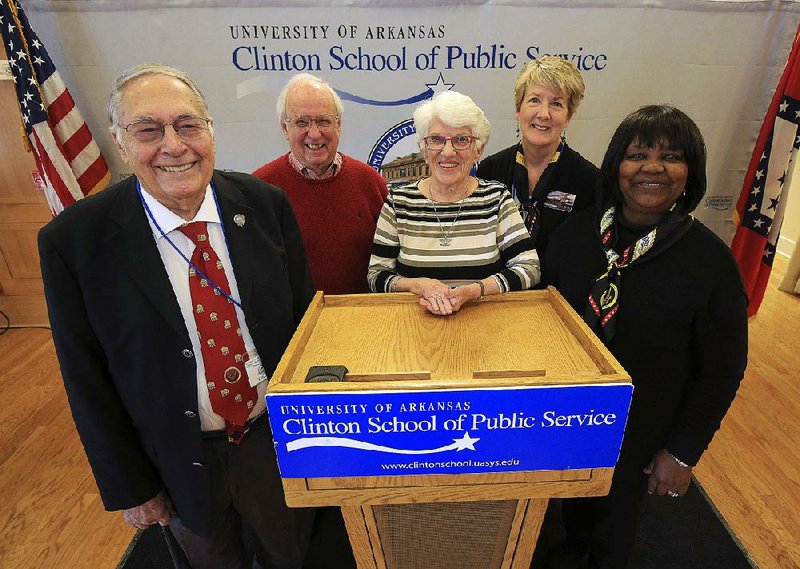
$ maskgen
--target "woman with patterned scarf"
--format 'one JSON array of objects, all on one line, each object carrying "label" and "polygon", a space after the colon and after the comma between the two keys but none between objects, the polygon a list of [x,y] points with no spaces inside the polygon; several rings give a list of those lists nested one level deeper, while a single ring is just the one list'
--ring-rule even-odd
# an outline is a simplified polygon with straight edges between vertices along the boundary
[{"label": "woman with patterned scarf", "polygon": [[746,296],[736,265],[726,245],[691,214],[706,191],[706,148],[698,127],[687,115],[670,105],[645,106],[626,117],[614,133],[603,160],[596,209],[585,210],[566,221],[552,235],[543,266],[543,282],[555,286],[633,377],[634,393],[619,460],[608,497],[565,499],[562,508],[567,541],[550,560],[550,567],[621,569],[626,567],[634,542],[642,500],[647,493],[677,499],[688,491],[692,471],[716,432],[734,397],[745,370],[747,358]]}]

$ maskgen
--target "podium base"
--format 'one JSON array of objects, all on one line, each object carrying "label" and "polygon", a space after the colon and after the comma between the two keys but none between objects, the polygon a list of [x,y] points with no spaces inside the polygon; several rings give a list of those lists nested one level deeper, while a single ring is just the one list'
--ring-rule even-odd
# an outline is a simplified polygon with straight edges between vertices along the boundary
[{"label": "podium base", "polygon": [[545,499],[502,500],[452,503],[426,503],[341,507],[356,561],[359,569],[528,569],[549,500]]}]

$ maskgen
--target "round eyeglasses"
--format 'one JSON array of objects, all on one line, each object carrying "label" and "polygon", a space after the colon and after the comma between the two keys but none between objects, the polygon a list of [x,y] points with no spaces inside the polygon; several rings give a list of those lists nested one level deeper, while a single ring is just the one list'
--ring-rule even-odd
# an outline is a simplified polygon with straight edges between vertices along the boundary
[{"label": "round eyeglasses", "polygon": [[171,123],[161,123],[157,121],[149,119],[143,119],[135,121],[122,128],[136,140],[141,143],[152,143],[162,141],[167,126],[171,126],[178,136],[184,141],[189,141],[197,139],[208,133],[209,129],[210,118],[206,118],[194,116],[190,116],[181,118]]},{"label": "round eyeglasses", "polygon": [[468,135],[458,135],[451,137],[446,137],[438,135],[425,136],[424,140],[427,149],[434,151],[442,151],[446,145],[447,141],[451,141],[452,147],[456,150],[464,150],[468,149],[476,138]]}]

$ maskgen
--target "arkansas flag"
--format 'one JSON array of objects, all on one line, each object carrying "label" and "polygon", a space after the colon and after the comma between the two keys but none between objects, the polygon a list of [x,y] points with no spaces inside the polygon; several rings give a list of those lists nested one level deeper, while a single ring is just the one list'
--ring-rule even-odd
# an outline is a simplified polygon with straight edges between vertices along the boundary
[{"label": "arkansas flag", "polygon": [[792,174],[800,145],[800,62],[800,26],[784,71],[761,128],[736,208],[739,222],[731,247],[733,253],[738,263],[749,299],[748,316],[754,315],[760,306],[767,285],[780,232]]},{"label": "arkansas flag", "polygon": [[32,29],[19,3],[14,0],[0,0],[0,28],[15,86],[27,148],[33,152],[38,172],[42,179],[47,200],[53,215],[60,213],[64,208],[88,194],[105,187],[109,179],[108,167],[64,83],[49,57],[47,52]]}]

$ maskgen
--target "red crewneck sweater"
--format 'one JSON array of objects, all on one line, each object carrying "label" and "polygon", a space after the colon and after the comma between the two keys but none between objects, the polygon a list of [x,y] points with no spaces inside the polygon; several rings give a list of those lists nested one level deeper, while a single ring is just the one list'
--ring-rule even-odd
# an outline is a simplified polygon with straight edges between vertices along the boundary
[{"label": "red crewneck sweater", "polygon": [[297,218],[315,288],[329,294],[345,294],[369,292],[367,272],[376,223],[387,194],[385,181],[373,168],[344,154],[340,171],[334,177],[322,180],[307,180],[291,165],[287,154],[258,168],[253,175],[284,190]]}]

